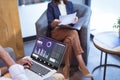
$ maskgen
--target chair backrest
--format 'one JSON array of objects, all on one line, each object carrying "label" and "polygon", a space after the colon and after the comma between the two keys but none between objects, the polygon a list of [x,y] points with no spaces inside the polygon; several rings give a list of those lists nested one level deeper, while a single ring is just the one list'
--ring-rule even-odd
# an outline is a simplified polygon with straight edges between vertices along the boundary
[{"label": "chair backrest", "polygon": [[85,16],[90,13],[90,11],[89,7],[84,4],[74,4],[74,8],[77,13],[78,18]]}]

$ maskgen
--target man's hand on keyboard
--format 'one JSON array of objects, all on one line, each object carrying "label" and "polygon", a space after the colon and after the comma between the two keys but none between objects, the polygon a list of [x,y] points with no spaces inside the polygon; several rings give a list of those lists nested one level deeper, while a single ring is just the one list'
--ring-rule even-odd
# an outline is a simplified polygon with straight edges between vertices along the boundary
[{"label": "man's hand on keyboard", "polygon": [[18,59],[17,63],[23,65],[25,69],[28,68],[30,68],[32,65],[32,63],[29,59],[25,58],[24,58],[19,60]]}]

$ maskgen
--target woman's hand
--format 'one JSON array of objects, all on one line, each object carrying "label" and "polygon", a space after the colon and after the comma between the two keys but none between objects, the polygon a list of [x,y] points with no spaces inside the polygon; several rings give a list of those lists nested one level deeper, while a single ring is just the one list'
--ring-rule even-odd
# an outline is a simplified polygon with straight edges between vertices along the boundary
[{"label": "woman's hand", "polygon": [[78,21],[78,17],[76,16],[74,20],[73,24],[76,24]]},{"label": "woman's hand", "polygon": [[51,24],[52,28],[53,27],[59,26],[57,25],[61,22],[60,21],[59,19],[54,19],[54,20]]}]

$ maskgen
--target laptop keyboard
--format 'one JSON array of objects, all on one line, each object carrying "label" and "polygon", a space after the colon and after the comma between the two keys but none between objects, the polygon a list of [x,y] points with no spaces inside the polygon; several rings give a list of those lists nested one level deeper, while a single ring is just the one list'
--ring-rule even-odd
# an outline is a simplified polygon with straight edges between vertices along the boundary
[{"label": "laptop keyboard", "polygon": [[42,66],[34,62],[31,63],[33,63],[31,67],[30,66],[30,70],[36,73],[41,76],[43,76],[47,74],[50,70],[49,70]]}]

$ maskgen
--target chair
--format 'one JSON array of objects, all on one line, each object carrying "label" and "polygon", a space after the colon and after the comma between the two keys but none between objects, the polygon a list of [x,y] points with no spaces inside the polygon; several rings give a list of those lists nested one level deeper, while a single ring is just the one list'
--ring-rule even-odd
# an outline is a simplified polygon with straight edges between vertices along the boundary
[{"label": "chair", "polygon": [[[82,28],[78,31],[79,35],[79,37],[81,40],[81,45],[84,51],[83,58],[85,62],[86,65],[87,63],[87,61],[88,57],[87,59],[89,51],[90,32],[89,33],[90,29],[89,31],[89,25],[91,14],[91,9],[87,6],[83,4],[73,4],[75,9],[77,13],[78,18],[81,19],[79,18],[83,17],[85,21],[82,25]],[[41,35],[44,36],[48,35],[46,34],[47,32],[47,28],[48,24],[47,21],[46,10],[40,17],[35,24],[36,25],[36,29],[37,37]],[[73,56],[71,63],[71,65],[76,66],[79,64],[77,62],[75,56]]]}]

